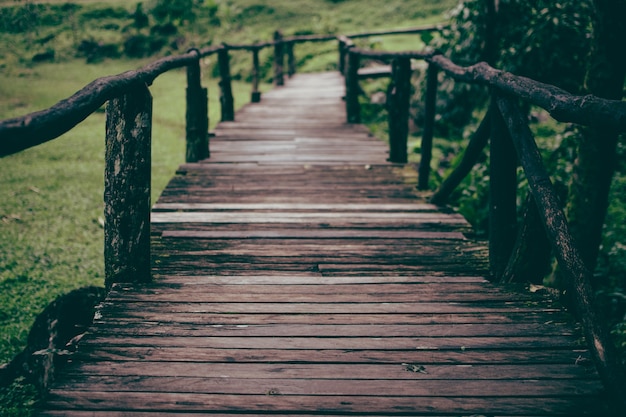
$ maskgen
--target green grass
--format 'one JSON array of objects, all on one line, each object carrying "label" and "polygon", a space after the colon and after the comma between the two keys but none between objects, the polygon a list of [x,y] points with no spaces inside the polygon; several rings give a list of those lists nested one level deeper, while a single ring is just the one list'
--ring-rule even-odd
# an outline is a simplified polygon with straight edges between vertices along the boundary
[{"label": "green grass", "polygon": [[[35,316],[56,296],[83,285],[103,285],[103,230],[101,225],[103,208],[104,130],[104,112],[98,112],[58,139],[0,160],[0,180],[3,184],[0,201],[0,332],[0,362],[6,362],[23,346],[29,327]],[[96,66],[87,66],[79,62],[40,65],[28,75],[18,78],[0,76],[0,95],[13,98],[1,101],[0,114],[4,117],[45,108],[68,95],[96,77],[137,67],[140,62],[112,61]],[[159,77],[151,88],[154,102],[153,155],[153,180],[152,201],[156,199],[185,157],[185,71],[176,70]],[[210,119],[213,127],[219,118],[217,80],[204,81],[210,90]],[[235,100],[238,105],[244,104],[249,96],[249,85],[234,82]],[[16,95],[20,90],[28,93],[23,97]],[[12,109],[11,102],[20,104]]]}]

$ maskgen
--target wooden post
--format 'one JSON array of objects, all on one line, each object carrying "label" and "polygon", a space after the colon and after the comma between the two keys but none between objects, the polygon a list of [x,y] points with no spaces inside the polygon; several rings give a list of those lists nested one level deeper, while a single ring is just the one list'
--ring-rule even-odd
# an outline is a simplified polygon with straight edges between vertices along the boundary
[{"label": "wooden post", "polygon": [[219,83],[220,87],[221,121],[234,121],[234,102],[232,90],[230,70],[229,55],[227,46],[224,46],[218,50],[218,62],[221,79]]},{"label": "wooden post", "polygon": [[418,187],[419,190],[428,190],[430,167],[431,162],[436,112],[436,104],[438,81],[438,68],[433,64],[429,64],[427,75],[427,81],[425,101],[425,119],[423,128],[423,132],[421,148],[421,161],[419,166]]},{"label": "wooden post", "polygon": [[443,205],[447,203],[449,196],[469,173],[473,167],[478,161],[484,150],[488,142],[491,132],[491,113],[488,111],[481,122],[477,129],[472,136],[469,143],[464,152],[461,160],[449,176],[443,182],[440,187],[433,195],[430,202],[437,205]]},{"label": "wooden post", "polygon": [[348,49],[347,52],[347,65],[345,77],[346,89],[346,93],[345,97],[346,105],[347,123],[360,123],[361,120],[360,115],[360,111],[359,96],[360,90],[358,73],[360,57],[359,53]]},{"label": "wooden post", "polygon": [[274,34],[274,43],[275,41],[274,50],[274,84],[277,86],[284,86],[284,49],[283,47],[284,43],[282,39],[282,35],[280,31],[276,31]]},{"label": "wooden post", "polygon": [[338,41],[338,49],[339,53],[338,68],[339,72],[343,75],[345,75],[345,66],[346,54],[347,46],[345,41],[341,38],[339,38]]},{"label": "wooden post", "polygon": [[208,128],[209,124],[208,113],[208,90],[202,87],[201,81],[200,57],[198,53],[198,60],[187,66],[186,117],[186,162],[196,162],[198,161],[210,157]]},{"label": "wooden post", "polygon": [[490,268],[494,279],[500,281],[511,256],[517,233],[516,197],[517,191],[517,156],[514,146],[495,99],[492,98],[492,102],[490,106],[491,116],[490,169],[489,216],[489,250]]},{"label": "wooden post", "polygon": [[296,66],[294,50],[294,41],[290,41],[285,44],[286,48],[288,67],[288,77],[291,78],[296,72]]},{"label": "wooden post", "polygon": [[409,110],[411,91],[411,63],[409,58],[397,58],[392,61],[392,80],[389,87],[387,100],[389,133],[389,144],[390,148],[389,161],[397,163],[406,163],[408,160],[407,148],[408,132]]},{"label": "wooden post", "polygon": [[130,90],[123,96],[108,101],[106,113],[105,189],[104,193],[105,237],[104,248],[105,270],[105,284],[108,289],[116,282],[147,282],[151,281],[150,247],[151,144],[152,98],[148,89],[144,84]]},{"label": "wooden post", "polygon": [[252,48],[252,62],[253,66],[252,71],[252,84],[251,103],[257,103],[261,101],[261,93],[258,88],[259,86],[260,66],[259,57],[259,48]]}]

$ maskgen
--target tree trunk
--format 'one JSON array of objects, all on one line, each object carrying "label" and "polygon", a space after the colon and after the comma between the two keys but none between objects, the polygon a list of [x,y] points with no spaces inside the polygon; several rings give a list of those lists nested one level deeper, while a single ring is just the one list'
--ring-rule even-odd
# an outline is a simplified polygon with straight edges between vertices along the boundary
[{"label": "tree trunk", "polygon": [[[610,185],[616,166],[616,152],[618,133],[613,129],[606,127],[580,127],[581,137],[574,166],[568,206],[568,215],[573,234],[585,263],[591,271],[595,268],[602,235],[602,229],[607,210]],[[596,11],[593,32],[593,49],[590,56],[585,89],[590,93],[604,98],[621,100],[626,72],[626,56],[623,52],[623,46],[626,41],[626,1],[594,0]]]}]

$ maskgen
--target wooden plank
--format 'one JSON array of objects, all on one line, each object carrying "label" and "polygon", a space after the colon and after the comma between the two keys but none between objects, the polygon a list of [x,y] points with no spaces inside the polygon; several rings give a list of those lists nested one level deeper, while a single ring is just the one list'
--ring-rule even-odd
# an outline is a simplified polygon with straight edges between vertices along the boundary
[{"label": "wooden plank", "polygon": [[553,381],[587,379],[591,375],[586,367],[569,364],[521,364],[517,365],[507,364],[499,365],[481,364],[477,365],[455,364],[431,364],[421,372],[407,371],[407,365],[402,363],[390,364],[284,364],[226,363],[203,363],[179,362],[173,359],[164,363],[159,362],[113,361],[85,362],[77,368],[68,368],[68,373],[78,372],[82,375],[185,377],[207,378],[212,377],[263,379],[280,379],[299,378],[326,380],[346,379],[358,381],[370,380],[389,381],[395,380],[410,381],[460,381],[475,380],[479,381],[539,380],[548,380]]},{"label": "wooden plank", "polygon": [[343,223],[389,223],[411,221],[461,224],[465,224],[465,220],[460,215],[442,215],[438,213],[392,213],[358,212],[319,212],[311,213],[277,212],[257,214],[248,212],[240,213],[218,212],[157,212],[152,214],[151,222],[156,223],[295,223],[339,221]]},{"label": "wooden plank", "polygon": [[[134,417],[159,417],[202,416],[207,417],[205,412],[192,412],[187,411],[179,413],[173,412],[156,412],[152,411],[148,412],[136,411],[116,411],[110,410],[104,411],[56,410],[47,410],[39,414],[42,417]],[[211,413],[211,417],[232,417],[234,414]],[[281,414],[282,417],[300,417],[311,414],[295,414],[290,413],[286,414]],[[246,417],[266,417],[268,413],[258,414],[254,414],[246,413]],[[534,414],[532,417],[548,417],[548,414],[543,413],[541,414]],[[458,415],[451,415],[439,414],[438,417],[458,417]],[[386,417],[380,414],[366,414],[370,417]],[[332,417],[345,417],[345,415],[332,415],[326,413],[325,416]],[[513,416],[500,413],[497,417],[513,417]],[[514,417],[531,417],[517,414]]]},{"label": "wooden plank", "polygon": [[590,405],[589,399],[585,396],[557,397],[544,397],[539,402],[536,398],[514,397],[421,397],[418,402],[415,397],[326,396],[245,395],[198,394],[178,393],[150,393],[117,391],[113,397],[109,393],[53,390],[49,395],[48,404],[53,408],[88,409],[86,410],[129,409],[167,411],[198,411],[227,409],[231,412],[288,412],[361,413],[385,413],[392,409],[397,413],[428,413],[435,409],[440,413],[466,414],[470,413],[489,414],[550,414],[570,416],[575,415],[596,415],[597,409]]},{"label": "wooden plank", "polygon": [[[526,302],[480,303],[436,303],[430,302],[406,303],[326,303],[322,301],[315,303],[293,303],[289,304],[259,303],[185,303],[183,299],[175,303],[167,303],[143,302],[140,309],[148,313],[159,311],[165,314],[181,313],[200,314],[351,314],[424,314],[428,315],[439,314],[443,315],[456,314],[505,314],[512,311],[528,314],[538,314],[548,312],[561,312],[561,308],[549,308],[544,306],[530,305]],[[116,303],[118,309],[128,309],[137,308],[131,304]],[[106,307],[110,305],[106,301],[102,306]]]},{"label": "wooden plank", "polygon": [[207,231],[179,230],[166,230],[161,234],[165,238],[183,238],[206,239],[308,239],[316,238],[317,239],[344,239],[348,238],[357,239],[425,239],[466,240],[465,235],[459,232],[436,232],[392,230],[343,230],[339,231],[323,230],[279,230],[271,231],[267,230],[261,231],[221,231],[217,232]]},{"label": "wooden plank", "polygon": [[[402,283],[415,284],[438,283],[448,285],[452,284],[481,283],[490,286],[489,282],[482,276],[430,276],[426,275],[420,276],[346,276],[324,277],[317,274],[313,280],[311,274],[298,275],[291,274],[286,276],[267,275],[245,276],[226,276],[203,275],[185,276],[159,275],[155,277],[155,283],[169,283],[177,285],[207,284],[224,285],[313,285],[324,285],[373,284]],[[116,284],[114,288],[125,285],[127,284]]]},{"label": "wooden plank", "polygon": [[347,364],[388,364],[415,363],[424,365],[437,364],[472,365],[484,364],[501,365],[511,364],[526,365],[539,364],[556,364],[579,365],[587,368],[591,378],[594,374],[588,350],[566,350],[560,349],[546,350],[497,350],[489,349],[441,350],[418,350],[414,349],[398,350],[343,350],[333,349],[289,350],[267,349],[227,349],[180,347],[149,347],[113,346],[88,346],[77,353],[75,359],[85,361],[134,361],[169,362],[174,358],[179,362],[253,363],[322,364],[342,363]]},{"label": "wooden plank", "polygon": [[408,349],[427,350],[503,349],[563,349],[573,346],[577,338],[557,335],[524,337],[520,336],[486,337],[448,337],[432,338],[427,336],[395,338],[382,337],[372,338],[368,337],[358,338],[280,337],[229,337],[207,336],[188,337],[180,336],[165,337],[153,336],[137,337],[131,336],[97,335],[89,336],[89,342],[100,344],[104,346],[147,346],[240,349],[277,349],[281,350],[342,349],[373,350],[404,350]]},{"label": "wooden plank", "polygon": [[293,210],[322,211],[330,210],[337,211],[406,211],[410,212],[425,211],[437,211],[438,209],[436,205],[422,203],[406,204],[383,204],[379,203],[365,204],[327,204],[311,203],[307,204],[287,203],[264,204],[260,203],[242,204],[237,204],[227,203],[221,204],[199,203],[158,203],[153,206],[153,211],[185,211],[200,210],[204,211],[221,210],[242,210],[251,211],[262,210],[285,211]]},{"label": "wooden plank", "polygon": [[446,293],[417,291],[397,293],[388,293],[365,290],[361,293],[334,293],[330,292],[322,293],[278,293],[218,292],[202,291],[203,287],[197,287],[184,291],[168,291],[158,290],[150,291],[116,292],[108,297],[109,302],[131,302],[135,303],[148,302],[154,303],[163,302],[175,302],[183,298],[188,303],[315,303],[322,299],[327,303],[409,303],[416,303],[422,300],[435,300],[441,302],[463,302],[467,303],[490,302],[509,302],[532,301],[533,297],[521,294],[491,293],[485,292],[463,293]]},{"label": "wooden plank", "polygon": [[543,398],[567,392],[571,395],[587,395],[592,391],[600,392],[602,388],[600,380],[540,380],[536,379],[522,380],[475,380],[465,381],[461,384],[450,384],[448,380],[430,380],[426,383],[409,383],[405,380],[376,380],[292,378],[222,377],[154,377],[147,379],[139,379],[135,376],[80,376],[75,384],[61,385],[57,389],[72,389],[84,391],[135,391],[177,393],[266,395],[333,396],[402,396],[409,397],[442,396],[463,396],[482,397],[487,391],[490,397],[510,397],[512,391],[518,396]]},{"label": "wooden plank", "polygon": [[504,325],[492,324],[453,324],[407,325],[390,323],[382,325],[349,324],[341,325],[308,324],[304,326],[300,324],[224,324],[220,323],[190,324],[159,322],[150,323],[142,322],[134,324],[126,322],[117,324],[108,320],[94,325],[92,331],[102,335],[113,334],[123,336],[135,335],[140,336],[207,337],[215,336],[250,337],[375,337],[406,337],[410,335],[416,335],[432,337],[482,337],[521,336],[525,337],[558,335],[562,336],[573,335],[572,330],[562,324],[551,323],[542,325],[534,323],[508,324]]}]

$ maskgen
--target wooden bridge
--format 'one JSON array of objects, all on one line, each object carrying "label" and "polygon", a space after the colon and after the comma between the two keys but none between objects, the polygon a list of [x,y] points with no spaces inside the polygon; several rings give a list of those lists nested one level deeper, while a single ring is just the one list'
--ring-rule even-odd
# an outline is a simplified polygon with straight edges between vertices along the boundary
[{"label": "wooden bridge", "polygon": [[459,214],[427,203],[416,194],[415,174],[408,166],[387,162],[387,145],[372,137],[362,125],[345,123],[344,81],[339,73],[297,75],[285,85],[264,95],[262,103],[248,105],[236,114],[236,122],[221,122],[211,140],[211,158],[182,165],[154,206],[152,214],[153,282],[144,284],[116,283],[102,306],[71,365],[52,388],[40,416],[100,417],[277,415],[290,416],[319,415],[545,416],[601,415],[602,387],[587,351],[569,317],[545,295],[511,287],[491,285],[487,280],[487,251],[483,244],[469,237],[470,227]]}]

